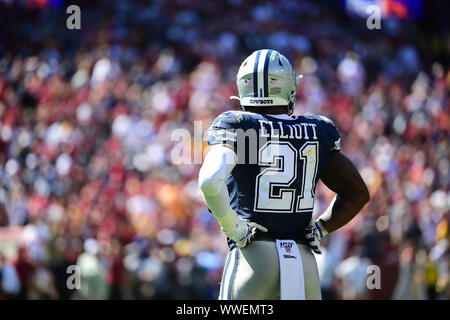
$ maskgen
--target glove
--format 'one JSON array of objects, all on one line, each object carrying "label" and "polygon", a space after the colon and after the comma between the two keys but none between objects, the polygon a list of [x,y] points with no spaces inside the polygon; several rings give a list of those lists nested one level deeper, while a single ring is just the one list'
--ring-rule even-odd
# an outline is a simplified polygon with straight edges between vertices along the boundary
[{"label": "glove", "polygon": [[237,217],[236,223],[233,229],[227,230],[222,229],[227,236],[234,241],[239,248],[243,248],[250,243],[254,236],[257,230],[264,232],[268,232],[268,229],[254,222],[252,222],[246,219],[243,219],[238,216]]},{"label": "glove", "polygon": [[320,240],[327,234],[326,230],[320,222],[315,222],[317,221],[313,218],[312,217],[308,225],[305,229],[305,238],[309,247],[313,250],[313,252],[317,254],[321,254],[321,250],[319,248],[320,244]]}]

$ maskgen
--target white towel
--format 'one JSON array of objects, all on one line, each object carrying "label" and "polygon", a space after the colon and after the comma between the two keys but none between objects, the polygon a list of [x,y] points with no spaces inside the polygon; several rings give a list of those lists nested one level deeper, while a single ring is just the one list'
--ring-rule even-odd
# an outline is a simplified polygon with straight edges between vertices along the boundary
[{"label": "white towel", "polygon": [[276,243],[279,257],[280,267],[280,278],[281,300],[305,300],[305,290],[303,270],[301,255],[296,242],[292,240],[276,240]]}]

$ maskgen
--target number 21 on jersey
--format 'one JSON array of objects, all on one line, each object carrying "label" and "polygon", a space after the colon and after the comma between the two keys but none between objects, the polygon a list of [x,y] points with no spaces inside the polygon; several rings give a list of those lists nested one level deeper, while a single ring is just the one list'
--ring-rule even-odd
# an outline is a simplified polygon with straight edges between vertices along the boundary
[{"label": "number 21 on jersey", "polygon": [[[268,141],[259,151],[258,165],[265,168],[256,176],[254,210],[256,212],[272,212],[287,213],[312,211],[314,204],[314,190],[319,158],[319,141],[307,142],[298,150],[294,148],[290,142]],[[301,180],[297,179],[299,173],[301,176]],[[300,173],[298,170],[298,165],[300,165]]]}]

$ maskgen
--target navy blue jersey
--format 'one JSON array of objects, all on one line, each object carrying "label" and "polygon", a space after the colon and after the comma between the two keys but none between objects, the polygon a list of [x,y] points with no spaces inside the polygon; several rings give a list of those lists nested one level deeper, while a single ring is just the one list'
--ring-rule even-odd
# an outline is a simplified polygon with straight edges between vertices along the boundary
[{"label": "navy blue jersey", "polygon": [[[255,238],[290,239],[304,242],[304,229],[311,219],[314,203],[314,192],[321,171],[340,148],[340,136],[333,122],[324,116],[293,116],[290,120],[280,119],[267,115],[237,111],[229,111],[221,114],[213,122],[208,133],[208,142],[210,146],[217,144],[226,144],[234,149],[238,157],[238,161],[227,180],[227,185],[230,196],[230,204],[239,216],[261,224],[269,230],[266,234],[257,230]],[[229,240],[230,248],[235,245]]]}]

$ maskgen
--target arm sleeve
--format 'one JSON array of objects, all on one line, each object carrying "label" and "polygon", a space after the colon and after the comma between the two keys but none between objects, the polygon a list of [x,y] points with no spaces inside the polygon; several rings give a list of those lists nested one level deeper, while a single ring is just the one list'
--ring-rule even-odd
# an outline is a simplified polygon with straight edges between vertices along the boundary
[{"label": "arm sleeve", "polygon": [[214,217],[218,220],[224,230],[224,231],[232,229],[235,226],[237,217],[230,205],[230,200],[228,190],[226,184],[226,180],[237,163],[237,156],[233,150],[223,145],[217,145],[212,147],[206,156],[203,164],[200,170],[198,181],[205,200]]}]

